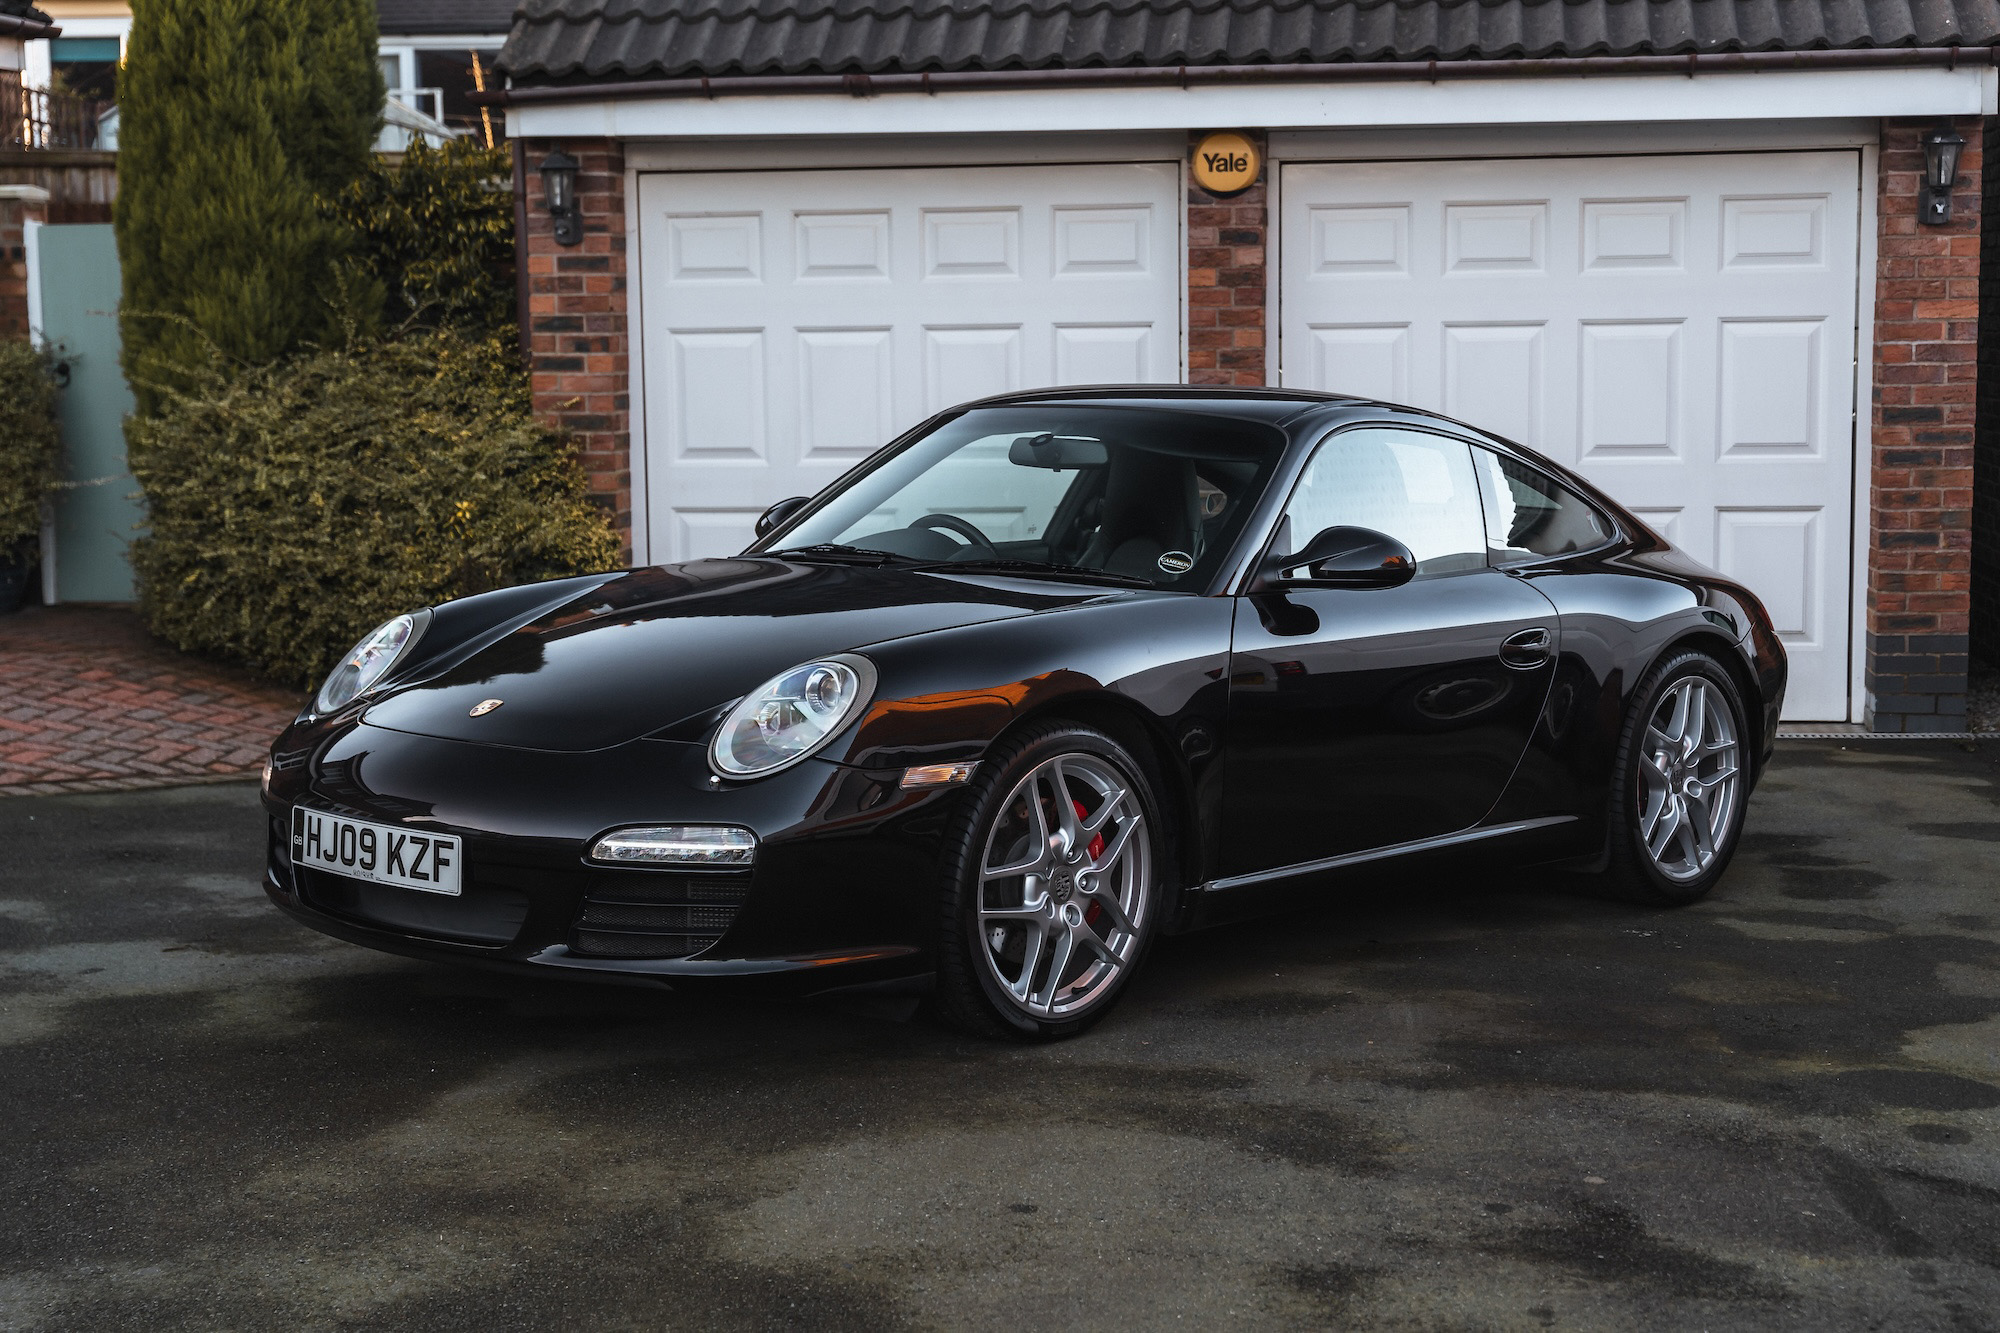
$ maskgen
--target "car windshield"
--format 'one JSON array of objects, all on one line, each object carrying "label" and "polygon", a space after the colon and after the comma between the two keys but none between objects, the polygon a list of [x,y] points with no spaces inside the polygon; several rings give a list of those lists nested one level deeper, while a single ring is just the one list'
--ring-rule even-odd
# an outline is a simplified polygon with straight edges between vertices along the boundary
[{"label": "car windshield", "polygon": [[758,544],[764,550],[847,547],[913,561],[1008,572],[1079,574],[1191,592],[1205,586],[1238,534],[1285,447],[1282,433],[1266,424],[1169,408],[1049,404],[978,408],[954,417],[818,499],[801,521]]}]

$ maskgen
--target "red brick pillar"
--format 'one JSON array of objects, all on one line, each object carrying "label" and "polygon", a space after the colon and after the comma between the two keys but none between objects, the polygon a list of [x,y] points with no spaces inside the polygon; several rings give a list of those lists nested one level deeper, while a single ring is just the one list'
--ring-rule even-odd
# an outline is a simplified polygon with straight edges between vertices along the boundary
[{"label": "red brick pillar", "polygon": [[[620,141],[601,139],[535,140],[526,143],[528,222],[523,250],[529,291],[527,332],[535,416],[576,438],[594,499],[612,519],[631,554],[631,515],[628,303],[624,152]],[[576,192],[584,229],[580,245],[557,245],[536,169],[543,157],[559,147],[580,161]]]},{"label": "red brick pillar", "polygon": [[1266,382],[1266,292],[1267,182],[1261,173],[1257,183],[1245,192],[1222,199],[1188,182],[1188,357],[1190,383],[1262,387]]},{"label": "red brick pillar", "polygon": [[1878,183],[1878,265],[1875,313],[1867,623],[1866,718],[1872,730],[1895,731],[1960,731],[1965,724],[1970,621],[1971,542],[1980,270],[1981,122],[1970,118],[1954,122],[1964,139],[1949,225],[1924,227],[1917,221],[1924,162],[1919,139],[1936,121],[1884,121]]},{"label": "red brick pillar", "polygon": [[27,294],[28,282],[25,243],[25,223],[47,221],[48,192],[34,186],[0,185],[0,341],[14,341],[27,338],[29,334]]}]

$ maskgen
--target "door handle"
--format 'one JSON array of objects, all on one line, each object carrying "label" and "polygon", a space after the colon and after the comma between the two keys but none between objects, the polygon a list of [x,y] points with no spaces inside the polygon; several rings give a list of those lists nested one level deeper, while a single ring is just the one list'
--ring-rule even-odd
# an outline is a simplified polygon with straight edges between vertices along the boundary
[{"label": "door handle", "polygon": [[1498,651],[1499,659],[1508,667],[1525,670],[1536,668],[1546,663],[1552,656],[1553,636],[1546,627],[1535,627],[1514,633],[1503,641]]}]

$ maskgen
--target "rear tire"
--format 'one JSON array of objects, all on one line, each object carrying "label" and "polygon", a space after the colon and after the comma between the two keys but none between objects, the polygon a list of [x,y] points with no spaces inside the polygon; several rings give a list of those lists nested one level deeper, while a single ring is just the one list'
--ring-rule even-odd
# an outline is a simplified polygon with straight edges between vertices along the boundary
[{"label": "rear tire", "polygon": [[1728,671],[1706,654],[1688,650],[1661,662],[1642,683],[1624,727],[1616,757],[1609,813],[1609,863],[1600,884],[1612,896],[1648,905],[1679,906],[1699,901],[1723,875],[1740,841],[1748,795],[1746,711],[1738,687]]},{"label": "rear tire", "polygon": [[983,761],[948,841],[941,908],[937,1011],[946,1022],[977,1035],[1041,1042],[1077,1035],[1109,1011],[1144,957],[1159,917],[1168,858],[1158,806],[1141,765],[1111,737],[1077,723],[1054,721],[1029,728],[996,748]]}]

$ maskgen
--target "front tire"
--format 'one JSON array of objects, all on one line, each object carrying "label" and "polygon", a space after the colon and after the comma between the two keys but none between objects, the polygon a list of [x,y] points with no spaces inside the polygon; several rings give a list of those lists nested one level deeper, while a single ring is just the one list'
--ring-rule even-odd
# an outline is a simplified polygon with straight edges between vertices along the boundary
[{"label": "front tire", "polygon": [[1701,652],[1688,651],[1659,664],[1643,682],[1621,737],[1611,798],[1610,857],[1604,884],[1616,896],[1650,905],[1679,906],[1701,900],[1722,876],[1740,841],[1748,795],[1746,711],[1736,682],[1720,664]]},{"label": "front tire", "polygon": [[1103,1018],[1136,970],[1154,934],[1166,869],[1166,850],[1157,804],[1141,765],[1110,736],[1074,723],[1051,721],[1004,743],[984,760],[949,843],[942,910],[937,1002],[941,1018],[974,1034],[1026,1040],[1053,1040],[1075,1035]]}]

